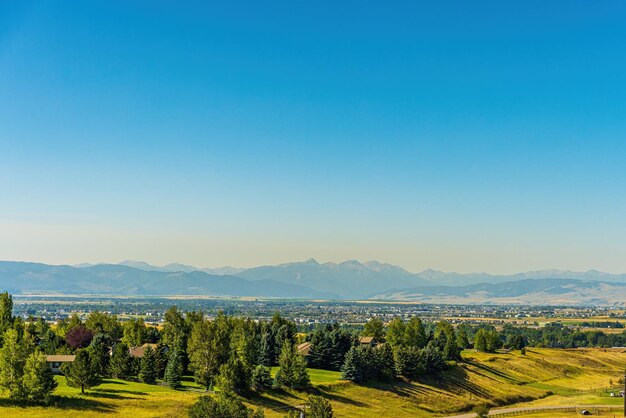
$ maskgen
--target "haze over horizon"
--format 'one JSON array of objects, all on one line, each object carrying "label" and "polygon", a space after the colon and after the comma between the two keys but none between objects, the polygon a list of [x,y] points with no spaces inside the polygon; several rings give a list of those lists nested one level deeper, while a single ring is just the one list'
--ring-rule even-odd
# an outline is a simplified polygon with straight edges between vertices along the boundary
[{"label": "haze over horizon", "polygon": [[530,2],[514,5],[487,1],[482,7],[460,1],[452,7],[411,2],[367,7],[355,2],[306,5],[280,1],[270,4],[190,4],[171,7],[164,3],[78,2],[45,3],[26,1],[0,4],[0,259],[62,264],[95,263],[135,259],[158,265],[175,262],[199,266],[255,266],[303,260],[380,260],[417,272],[428,268],[448,272],[505,274],[554,268],[577,271],[626,272],[626,194],[622,193],[626,178],[626,71],[624,3]]}]

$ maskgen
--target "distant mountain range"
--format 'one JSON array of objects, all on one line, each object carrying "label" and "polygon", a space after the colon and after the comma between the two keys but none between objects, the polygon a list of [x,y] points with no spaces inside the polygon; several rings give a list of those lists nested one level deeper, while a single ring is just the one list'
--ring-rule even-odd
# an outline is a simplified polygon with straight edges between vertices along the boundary
[{"label": "distant mountain range", "polygon": [[441,303],[502,303],[586,305],[626,304],[626,275],[605,273],[597,271],[577,272],[558,270],[546,270],[508,275],[493,275],[485,273],[460,274],[428,270],[412,273],[398,266],[374,261],[363,263],[353,260],[336,263],[321,263],[311,259],[306,261],[244,269],[235,267],[203,268],[174,263],[158,267],[141,261],[128,260],[118,264],[84,264],[73,266],[57,266],[35,263],[0,261],[0,290],[4,289],[16,294],[92,294],[115,295],[154,295],[240,296],[313,299],[375,299]]},{"label": "distant mountain range", "polygon": [[499,283],[484,283],[460,286],[429,286],[395,290],[389,291],[382,294],[371,295],[370,298],[380,300],[406,301],[441,304],[486,304],[549,305],[587,305],[598,306],[602,305],[621,306],[626,306],[626,283],[595,281],[587,281],[576,279],[539,278],[541,279],[524,279]]},{"label": "distant mountain range", "polygon": [[225,275],[212,275],[202,271],[181,272],[149,271],[122,265],[103,264],[83,267],[56,266],[34,263],[12,262],[0,262],[0,288],[14,294],[87,294],[110,295],[154,295],[241,296],[287,298],[299,298],[334,299],[339,298],[338,294],[321,292],[296,284],[288,284],[270,280],[251,281],[240,277]]}]

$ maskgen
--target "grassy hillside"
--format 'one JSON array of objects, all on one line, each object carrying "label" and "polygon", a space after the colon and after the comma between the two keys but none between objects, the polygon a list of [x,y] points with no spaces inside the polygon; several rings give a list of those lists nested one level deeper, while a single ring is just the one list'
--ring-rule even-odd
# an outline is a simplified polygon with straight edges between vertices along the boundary
[{"label": "grassy hillside", "polygon": [[[392,384],[380,384],[361,386],[339,380],[339,373],[316,370],[310,372],[313,385],[311,392],[323,395],[331,400],[337,417],[430,417],[462,412],[470,409],[474,404],[488,402],[493,405],[565,405],[573,403],[620,404],[621,398],[609,398],[604,389],[608,388],[610,379],[617,383],[626,362],[626,353],[621,350],[581,349],[577,350],[529,349],[524,357],[518,352],[505,354],[463,353],[464,363],[440,375],[415,382],[399,381]],[[165,417],[186,416],[186,410],[202,391],[190,381],[183,391],[175,391],[163,386],[147,385],[110,379],[83,398],[77,390],[66,386],[63,377],[59,377],[60,384],[56,394],[63,396],[56,406],[20,408],[0,399],[0,415],[4,416],[69,418],[110,416]],[[267,418],[283,416],[288,407],[305,403],[308,394],[289,390],[280,390],[253,397],[248,403],[265,408]]]}]

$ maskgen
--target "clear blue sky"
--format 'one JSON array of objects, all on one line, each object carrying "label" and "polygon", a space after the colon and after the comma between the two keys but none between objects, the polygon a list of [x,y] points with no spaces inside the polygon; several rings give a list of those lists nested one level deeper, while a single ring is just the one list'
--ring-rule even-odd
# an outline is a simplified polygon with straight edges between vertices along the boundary
[{"label": "clear blue sky", "polygon": [[626,272],[626,3],[621,1],[415,2],[184,2],[53,2],[7,1],[0,4],[0,258],[60,263],[120,261],[131,257],[159,264],[175,261],[205,266],[270,264],[313,257],[323,260],[374,259],[400,264],[413,271],[429,268],[460,271],[509,272],[544,268],[595,269]]}]

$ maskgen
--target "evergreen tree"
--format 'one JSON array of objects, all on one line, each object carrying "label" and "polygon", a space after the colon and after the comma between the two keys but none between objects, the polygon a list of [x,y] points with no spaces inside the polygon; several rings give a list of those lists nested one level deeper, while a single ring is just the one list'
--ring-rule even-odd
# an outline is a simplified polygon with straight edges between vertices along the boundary
[{"label": "evergreen tree", "polygon": [[165,370],[167,366],[169,355],[168,357],[167,351],[168,353],[168,348],[159,343],[155,350],[156,363],[157,379],[164,379]]},{"label": "evergreen tree", "polygon": [[333,418],[333,411],[332,406],[328,400],[320,396],[309,396],[309,408],[306,412],[305,416],[308,418]]},{"label": "evergreen tree", "polygon": [[52,394],[54,390],[58,385],[53,376],[46,359],[46,355],[37,350],[26,359],[24,370],[23,385],[26,399],[32,402],[38,402],[49,403]]},{"label": "evergreen tree", "polygon": [[119,343],[114,346],[110,360],[109,371],[112,377],[120,379],[125,379],[130,376],[132,369],[132,359],[129,352],[128,345],[121,343]]},{"label": "evergreen tree", "polygon": [[217,383],[221,391],[240,393],[248,389],[250,385],[249,384],[250,378],[245,366],[239,357],[235,354],[233,354],[227,363],[221,365],[219,369],[219,373],[217,377]]},{"label": "evergreen tree", "polygon": [[189,418],[264,418],[262,410],[258,409],[255,411],[247,407],[239,400],[235,394],[227,392],[219,392],[216,397],[206,396],[201,396],[195,404],[189,409]]},{"label": "evergreen tree", "polygon": [[157,377],[157,356],[155,350],[148,346],[144,351],[143,359],[142,357],[141,361],[141,365],[139,375],[139,379],[143,382],[149,384],[155,384]]},{"label": "evergreen tree", "polygon": [[441,352],[437,347],[433,340],[422,350],[423,360],[428,372],[435,372],[441,370],[445,370],[446,366],[445,360]]},{"label": "evergreen tree", "polygon": [[299,388],[307,386],[310,382],[306,365],[306,361],[303,356],[297,353],[294,345],[289,340],[284,342],[279,359],[279,368],[276,374],[275,379],[276,386],[287,386],[293,388]]},{"label": "evergreen tree", "polygon": [[339,329],[337,324],[335,328],[330,334],[331,350],[329,357],[330,365],[330,370],[340,370],[343,364],[346,355],[352,346],[356,343],[356,339],[353,334],[345,330]]},{"label": "evergreen tree", "polygon": [[77,352],[74,362],[70,363],[66,363],[62,365],[61,369],[66,378],[67,385],[71,387],[80,388],[83,395],[85,393],[85,389],[89,389],[100,384],[99,376],[94,372],[92,362],[88,350],[82,349]]},{"label": "evergreen tree", "polygon": [[269,367],[262,365],[258,365],[253,371],[251,378],[251,385],[252,389],[259,392],[267,390],[272,387],[273,380],[271,376],[271,371]]},{"label": "evergreen tree", "polygon": [[109,370],[110,354],[109,356],[108,337],[104,334],[97,334],[92,341],[88,348],[94,372],[103,377],[108,375]]},{"label": "evergreen tree", "polygon": [[457,342],[456,338],[447,338],[446,343],[443,350],[443,355],[446,360],[461,360],[460,350],[458,346],[457,347]]},{"label": "evergreen tree", "polygon": [[172,350],[169,356],[169,359],[165,371],[164,380],[167,385],[175,389],[181,387],[182,367],[182,360],[177,350]]},{"label": "evergreen tree", "polygon": [[341,369],[342,375],[342,379],[347,380],[353,381],[359,383],[363,381],[365,377],[363,371],[363,362],[362,351],[357,347],[352,347],[346,355],[344,363]]},{"label": "evergreen tree", "polygon": [[395,376],[395,364],[393,352],[392,348],[387,344],[382,344],[384,345],[377,347],[371,349],[375,350],[376,358],[377,378],[381,380],[392,380]]},{"label": "evergreen tree", "polygon": [[424,361],[423,350],[416,347],[400,347],[394,352],[396,374],[411,378],[416,378],[426,372],[426,366]]},{"label": "evergreen tree", "polygon": [[25,395],[23,384],[23,376],[26,359],[29,353],[29,349],[22,338],[21,340],[17,331],[13,329],[8,329],[4,334],[4,343],[0,351],[0,387],[7,391],[11,399],[23,399]]},{"label": "evergreen tree", "polygon": [[263,332],[261,335],[259,351],[258,360],[258,364],[266,366],[271,366],[273,361],[274,356],[273,349],[273,338],[270,332]]}]

